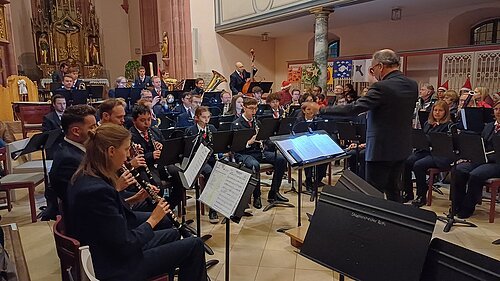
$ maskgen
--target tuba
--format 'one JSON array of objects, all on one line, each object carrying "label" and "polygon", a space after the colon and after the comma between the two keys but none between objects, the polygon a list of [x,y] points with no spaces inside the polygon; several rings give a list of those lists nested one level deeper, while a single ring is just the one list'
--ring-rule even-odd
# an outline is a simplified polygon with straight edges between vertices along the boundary
[{"label": "tuba", "polygon": [[214,70],[212,70],[213,76],[211,80],[207,85],[204,90],[206,92],[213,92],[217,88],[219,84],[223,82],[227,82],[227,80],[223,75],[218,72]]}]

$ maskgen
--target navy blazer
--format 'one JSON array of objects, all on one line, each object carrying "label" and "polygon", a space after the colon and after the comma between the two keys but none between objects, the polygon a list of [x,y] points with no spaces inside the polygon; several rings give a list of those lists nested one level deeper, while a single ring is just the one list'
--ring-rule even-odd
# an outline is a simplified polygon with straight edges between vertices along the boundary
[{"label": "navy blazer", "polygon": [[[493,137],[496,136],[500,136],[500,131],[495,134],[494,131],[495,125],[495,121],[489,123],[487,123],[483,129],[481,136],[482,137],[484,141],[485,151],[487,152],[492,151],[494,150]],[[489,154],[488,157],[488,162],[493,163],[495,162],[495,154],[500,152],[495,151],[495,153]]]},{"label": "navy blazer", "polygon": [[67,188],[71,179],[71,178],[78,168],[84,157],[85,153],[80,149],[67,141],[63,140],[58,146],[56,150],[55,150],[53,163],[50,171],[49,176],[52,188],[54,189],[58,197],[65,202]]},{"label": "navy blazer", "polygon": [[89,245],[96,277],[100,280],[145,280],[144,276],[136,276],[135,267],[143,261],[143,248],[154,236],[153,230],[149,223],[144,222],[134,228],[130,222],[134,214],[129,210],[125,203],[113,186],[101,178],[81,174],[68,189],[67,197],[68,203],[68,208],[66,216],[66,224],[69,235],[76,238],[83,245]]},{"label": "navy blazer", "polygon": [[57,129],[61,129],[61,119],[60,119],[55,111],[52,111],[44,116],[43,118],[42,127],[42,131],[44,132],[53,130]]},{"label": "navy blazer", "polygon": [[134,88],[139,88],[144,89],[152,86],[152,82],[151,77],[146,75],[143,81],[140,80],[140,77],[137,77],[134,81]]},{"label": "navy blazer", "polygon": [[[155,149],[153,143],[151,139],[147,142],[146,141],[139,131],[137,130],[135,126],[131,126],[130,130],[132,137],[132,141],[133,143],[141,145],[144,151],[144,157],[148,165],[148,166],[152,166],[155,162],[154,158],[153,157],[153,152]],[[164,139],[162,134],[158,129],[154,127],[150,127],[151,134],[154,140],[157,141],[163,141]]]},{"label": "navy blazer", "polygon": [[360,98],[353,103],[341,106],[329,106],[319,110],[322,114],[354,116],[364,112],[368,111],[366,136],[367,140],[366,153],[366,161],[401,161],[406,159],[412,152],[412,140],[411,142],[412,128],[411,123],[415,105],[418,97],[419,88],[416,82],[404,76],[401,71],[395,70],[385,76],[383,80],[375,83],[371,86],[366,96]]},{"label": "navy blazer", "polygon": [[180,114],[184,113],[188,112],[187,111],[183,104],[182,103],[178,105],[173,109],[173,112],[176,112]]},{"label": "navy blazer", "polygon": [[[236,70],[230,76],[230,88],[233,94],[234,95],[235,95],[242,91],[243,87],[245,84],[247,79],[251,77],[250,73],[245,70],[243,72],[243,79]],[[253,71],[254,76],[257,71],[256,67]]]},{"label": "navy blazer", "polygon": [[[212,142],[211,138],[211,134],[212,134],[218,131],[217,130],[214,125],[210,124],[208,124],[206,128],[206,135],[204,139],[205,143],[211,144],[210,143]],[[187,128],[186,127],[185,136],[194,136],[199,134],[199,130],[197,124],[195,124],[191,126]]]},{"label": "navy blazer", "polygon": [[[162,98],[165,98],[167,96],[168,90],[164,88],[160,88],[160,93]],[[157,96],[158,94],[154,88],[149,91],[152,93],[153,97]]]},{"label": "navy blazer", "polygon": [[186,127],[193,126],[194,124],[194,120],[188,112],[181,113],[183,114],[178,115],[177,120],[176,127]]}]

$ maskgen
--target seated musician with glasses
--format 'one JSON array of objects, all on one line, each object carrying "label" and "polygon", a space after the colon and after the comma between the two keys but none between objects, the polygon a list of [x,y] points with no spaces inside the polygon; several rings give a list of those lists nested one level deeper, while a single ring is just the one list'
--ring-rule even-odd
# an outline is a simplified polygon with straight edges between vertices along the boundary
[{"label": "seated musician with glasses", "polygon": [[202,102],[202,97],[199,95],[193,95],[191,99],[190,107],[188,108],[186,112],[180,114],[177,118],[177,122],[176,127],[189,127],[193,125],[194,125],[194,116],[196,108],[200,106]]},{"label": "seated musician with glasses", "polygon": [[[266,146],[263,140],[256,140],[258,128],[260,126],[260,122],[254,118],[257,110],[257,100],[250,98],[248,98],[243,101],[243,114],[232,123],[232,130],[248,129],[252,129],[256,131],[254,135],[247,141],[245,149],[235,154],[235,160],[242,163],[248,168],[252,169],[257,175],[260,173],[260,163],[267,163],[272,164],[274,168],[274,172],[272,180],[271,188],[268,194],[268,202],[280,201],[285,202],[290,201],[278,192],[281,185],[282,179],[286,169],[286,160],[279,152],[271,151],[270,146]],[[258,185],[254,190],[253,195],[253,206],[258,209],[262,208],[261,198],[260,181]]]},{"label": "seated musician with glasses", "polygon": [[[187,128],[185,132],[185,136],[199,136],[200,138],[197,143],[201,141],[208,146],[212,146],[212,134],[218,131],[213,125],[209,123],[211,116],[211,114],[208,107],[204,106],[200,106],[196,108],[194,122],[195,120],[195,125]],[[207,181],[211,173],[216,160],[213,154],[209,159],[207,163],[201,168],[201,173],[204,177],[205,181]],[[218,215],[216,211],[210,208],[209,213],[209,219],[210,223],[214,224],[219,222]]]},{"label": "seated musician with glasses", "polygon": [[[130,128],[133,144],[139,145],[142,149],[144,154],[144,158],[151,175],[146,175],[151,180],[150,176],[152,176],[153,180],[152,185],[161,186],[162,180],[166,181],[169,176],[165,170],[165,167],[160,167],[156,168],[157,163],[164,145],[161,143],[164,139],[160,131],[156,128],[151,126],[151,116],[149,108],[143,105],[136,105],[132,112],[132,117],[134,126]],[[169,203],[172,208],[174,208],[181,202],[183,194],[182,185],[173,185],[169,196]]]},{"label": "seated musician with glasses", "polygon": [[[472,216],[475,210],[475,205],[481,201],[483,188],[485,181],[491,178],[500,178],[500,163],[496,163],[496,158],[495,154],[500,152],[497,152],[488,154],[488,163],[482,164],[467,162],[459,163],[456,168],[452,173],[452,183],[451,187],[455,193],[455,204],[457,207],[457,214],[458,218],[464,219]],[[493,138],[500,136],[500,100],[493,105],[495,121],[486,124],[481,135],[484,141],[485,152],[489,152],[493,151]]]},{"label": "seated musician with glasses", "polygon": [[75,238],[83,245],[89,245],[96,276],[99,280],[145,280],[163,274],[171,274],[179,267],[178,280],[206,281],[207,277],[203,242],[199,238],[191,237],[179,240],[179,232],[175,229],[153,230],[170,211],[169,206],[162,198],[146,221],[138,225],[130,221],[131,213],[118,193],[126,187],[117,185],[118,173],[127,159],[131,143],[130,132],[121,126],[113,124],[106,124],[99,127],[94,131],[89,131],[89,139],[86,143],[85,148],[87,152],[80,167],[73,176],[67,194],[68,204],[68,210],[65,222],[70,236]]}]

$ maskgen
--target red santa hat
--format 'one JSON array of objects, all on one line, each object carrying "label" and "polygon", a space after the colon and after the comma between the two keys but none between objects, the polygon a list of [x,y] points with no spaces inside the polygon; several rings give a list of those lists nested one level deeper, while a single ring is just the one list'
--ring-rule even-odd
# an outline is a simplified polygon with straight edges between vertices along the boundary
[{"label": "red santa hat", "polygon": [[461,91],[470,91],[472,90],[472,86],[470,81],[470,77],[469,79],[468,77],[465,83],[460,90]]},{"label": "red santa hat", "polygon": [[440,90],[447,91],[449,88],[449,82],[448,80],[444,83],[439,87],[438,86],[438,90]]},{"label": "red santa hat", "polygon": [[281,90],[289,89],[291,87],[291,83],[288,81],[283,81],[281,85]]}]

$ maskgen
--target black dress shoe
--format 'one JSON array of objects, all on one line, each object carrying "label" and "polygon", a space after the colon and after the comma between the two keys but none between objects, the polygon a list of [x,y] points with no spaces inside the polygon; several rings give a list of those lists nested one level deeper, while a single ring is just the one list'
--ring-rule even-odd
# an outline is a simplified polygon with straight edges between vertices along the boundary
[{"label": "black dress shoe", "polygon": [[254,197],[253,206],[254,207],[257,209],[261,209],[262,207],[261,199],[260,197],[256,197],[255,199]]},{"label": "black dress shoe", "polygon": [[278,192],[277,192],[275,196],[275,200],[277,201],[284,202],[289,202],[289,199],[285,197]]},{"label": "black dress shoe", "polygon": [[416,207],[421,207],[425,205],[426,205],[427,201],[425,196],[417,196],[417,198],[411,202],[412,205]]},{"label": "black dress shoe", "polygon": [[412,201],[414,198],[413,192],[411,193],[404,193],[402,197],[402,203],[406,203]]},{"label": "black dress shoe", "polygon": [[209,222],[212,224],[217,224],[219,221],[218,215],[216,211],[214,210],[210,210],[209,213]]},{"label": "black dress shoe", "polygon": [[457,217],[460,219],[466,219],[472,216],[472,215],[474,211],[462,210],[461,210],[457,213]]}]

